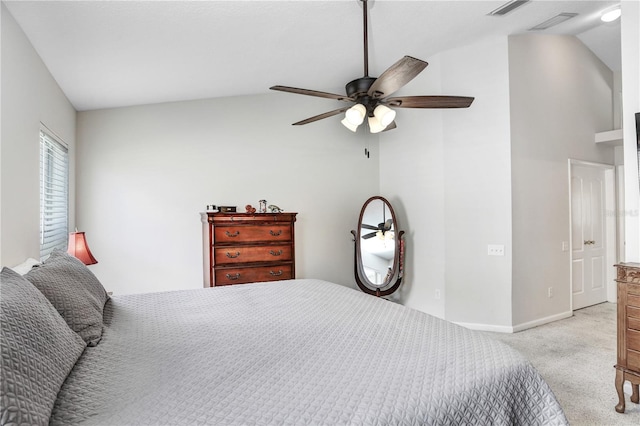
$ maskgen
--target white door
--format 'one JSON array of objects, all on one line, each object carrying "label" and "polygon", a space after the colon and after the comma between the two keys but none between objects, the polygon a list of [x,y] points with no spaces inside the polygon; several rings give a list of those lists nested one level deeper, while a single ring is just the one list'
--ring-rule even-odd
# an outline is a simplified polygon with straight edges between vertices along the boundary
[{"label": "white door", "polygon": [[606,260],[607,236],[605,219],[605,173],[603,169],[596,167],[584,165],[572,165],[571,180],[572,273],[573,310],[578,309],[607,301],[606,282]]}]

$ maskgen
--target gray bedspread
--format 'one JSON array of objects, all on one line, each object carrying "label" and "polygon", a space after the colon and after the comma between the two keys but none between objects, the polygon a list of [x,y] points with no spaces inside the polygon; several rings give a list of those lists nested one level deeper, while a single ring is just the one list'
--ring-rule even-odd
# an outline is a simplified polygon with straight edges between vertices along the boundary
[{"label": "gray bedspread", "polygon": [[105,307],[105,330],[99,346],[87,348],[61,389],[52,414],[51,424],[127,425],[132,424],[165,425],[215,424],[220,425],[506,425],[567,424],[566,418],[546,382],[522,355],[491,338],[408,308],[334,284],[316,280],[293,280],[193,290],[112,297]]}]

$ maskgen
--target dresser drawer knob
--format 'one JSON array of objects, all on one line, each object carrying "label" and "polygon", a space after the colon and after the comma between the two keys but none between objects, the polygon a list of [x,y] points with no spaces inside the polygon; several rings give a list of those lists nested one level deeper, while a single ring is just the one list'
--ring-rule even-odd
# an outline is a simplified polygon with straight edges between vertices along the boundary
[{"label": "dresser drawer knob", "polygon": [[230,237],[234,238],[232,237],[237,237],[240,233],[237,229],[234,233],[228,232],[230,231],[225,231],[226,236]]},{"label": "dresser drawer knob", "polygon": [[226,252],[226,256],[229,258],[236,258],[240,256],[240,252],[236,252],[235,254],[228,252]]},{"label": "dresser drawer knob", "polygon": [[270,271],[270,275],[275,276],[280,276],[284,273],[283,272],[282,270],[278,270],[278,272]]},{"label": "dresser drawer knob", "polygon": [[228,273],[227,272],[226,277],[227,279],[232,280],[238,280],[240,277],[240,273],[235,273],[237,274],[232,275]]},{"label": "dresser drawer knob", "polygon": [[274,256],[278,256],[282,255],[283,251],[282,249],[281,249],[277,251],[271,250],[270,249],[270,254]]},{"label": "dresser drawer knob", "polygon": [[280,236],[282,234],[282,230],[280,229],[276,231],[271,230],[269,231],[271,235],[275,237],[276,236]]}]

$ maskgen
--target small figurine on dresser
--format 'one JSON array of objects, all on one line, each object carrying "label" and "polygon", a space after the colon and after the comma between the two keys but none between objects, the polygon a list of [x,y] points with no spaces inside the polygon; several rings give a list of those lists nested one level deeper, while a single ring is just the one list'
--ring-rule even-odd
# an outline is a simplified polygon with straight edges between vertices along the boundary
[{"label": "small figurine on dresser", "polygon": [[282,213],[283,210],[279,207],[277,205],[273,205],[273,204],[268,206],[270,214],[271,213]]},{"label": "small figurine on dresser", "polygon": [[256,213],[256,208],[249,204],[245,205],[246,213]]}]

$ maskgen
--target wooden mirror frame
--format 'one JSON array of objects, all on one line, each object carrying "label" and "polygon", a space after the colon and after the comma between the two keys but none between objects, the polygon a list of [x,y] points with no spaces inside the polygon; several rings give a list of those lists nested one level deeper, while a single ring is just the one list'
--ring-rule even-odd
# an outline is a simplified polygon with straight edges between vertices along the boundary
[{"label": "wooden mirror frame", "polygon": [[[359,288],[366,293],[380,297],[389,295],[395,292],[399,287],[402,282],[404,269],[404,242],[403,237],[404,231],[399,231],[398,228],[397,218],[392,206],[384,197],[378,196],[372,196],[364,204],[360,213],[357,230],[352,230],[351,233],[353,235],[355,244],[354,257],[354,276]],[[393,227],[395,234],[394,240],[395,245],[392,272],[388,280],[380,285],[373,283],[369,280],[364,272],[362,257],[361,245],[363,217],[369,204],[376,200],[382,201],[391,214],[393,222]]]}]

